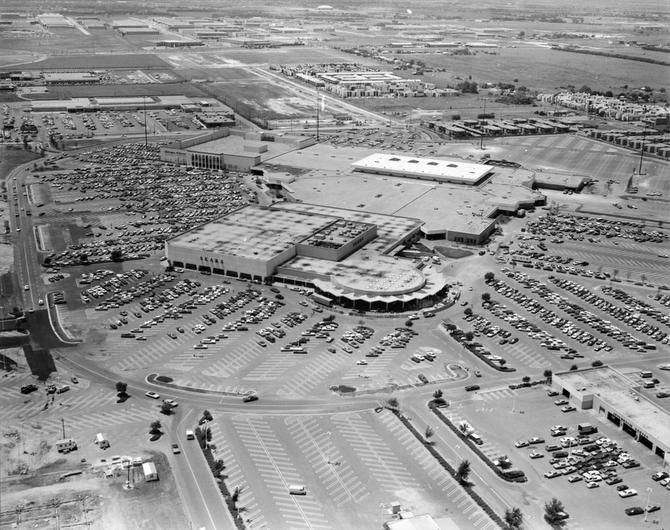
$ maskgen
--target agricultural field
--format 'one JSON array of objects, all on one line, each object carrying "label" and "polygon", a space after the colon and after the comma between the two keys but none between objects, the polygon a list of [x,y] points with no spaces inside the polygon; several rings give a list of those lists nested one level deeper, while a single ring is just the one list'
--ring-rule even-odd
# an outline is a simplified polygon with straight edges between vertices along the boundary
[{"label": "agricultural field", "polygon": [[496,55],[480,53],[470,56],[428,55],[420,54],[402,56],[407,59],[413,58],[421,60],[432,66],[445,67],[448,72],[435,74],[427,80],[441,86],[458,83],[457,76],[464,78],[471,76],[474,81],[496,83],[501,82],[514,83],[534,89],[551,91],[563,86],[572,85],[579,87],[586,84],[593,89],[602,90],[613,89],[626,85],[639,87],[643,78],[645,86],[660,87],[667,85],[667,67],[634,61],[555,51],[548,48],[526,44],[515,48],[503,48],[496,50]]},{"label": "agricultural field", "polygon": [[169,65],[156,55],[152,54],[108,55],[99,54],[101,55],[53,56],[31,65],[33,69],[50,70],[68,70],[72,71],[83,70],[87,71],[93,68],[98,70],[113,69],[141,69],[148,68],[169,69]]}]

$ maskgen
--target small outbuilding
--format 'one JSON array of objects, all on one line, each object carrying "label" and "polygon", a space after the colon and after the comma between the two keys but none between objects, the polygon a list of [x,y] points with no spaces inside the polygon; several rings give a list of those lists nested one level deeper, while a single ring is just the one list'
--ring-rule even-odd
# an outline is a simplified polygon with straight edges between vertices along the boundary
[{"label": "small outbuilding", "polygon": [[145,478],[145,481],[154,481],[159,480],[159,478],[155,464],[152,462],[147,462],[142,465]]}]

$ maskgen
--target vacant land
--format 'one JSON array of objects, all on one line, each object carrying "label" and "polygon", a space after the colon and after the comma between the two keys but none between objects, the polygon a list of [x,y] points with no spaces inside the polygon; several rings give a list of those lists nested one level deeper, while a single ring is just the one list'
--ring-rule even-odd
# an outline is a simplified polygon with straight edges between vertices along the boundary
[{"label": "vacant land", "polygon": [[107,55],[101,55],[54,56],[47,59],[31,64],[31,69],[48,70],[74,70],[111,69],[152,68],[169,69],[169,65],[155,55],[151,54]]},{"label": "vacant land", "polygon": [[481,53],[469,56],[454,56],[430,54],[406,55],[402,57],[420,59],[431,65],[446,68],[446,73],[436,73],[430,80],[438,85],[458,83],[456,76],[464,78],[471,76],[475,82],[499,82],[516,83],[530,88],[552,90],[569,85],[579,87],[586,84],[593,89],[604,90],[617,88],[624,85],[639,86],[643,84],[655,87],[667,86],[667,67],[626,60],[560,52],[544,47],[529,45],[524,45],[517,48],[504,48],[497,50],[497,54],[487,54]]},{"label": "vacant land", "polygon": [[246,80],[242,79],[238,80],[208,84],[208,88],[214,96],[237,112],[251,119],[272,120],[280,119],[301,118],[311,115],[314,111],[314,105],[297,96],[293,93],[280,86],[267,84],[265,80],[257,78]]}]

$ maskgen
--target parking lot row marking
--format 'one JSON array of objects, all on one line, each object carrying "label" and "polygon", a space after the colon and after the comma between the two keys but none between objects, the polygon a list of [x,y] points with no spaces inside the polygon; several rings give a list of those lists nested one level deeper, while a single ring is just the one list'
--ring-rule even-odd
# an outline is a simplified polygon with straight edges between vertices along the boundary
[{"label": "parking lot row marking", "polygon": [[333,424],[342,438],[348,442],[364,464],[370,471],[373,478],[384,488],[393,489],[409,487],[420,487],[416,480],[407,470],[393,450],[359,414],[333,418]]},{"label": "parking lot row marking", "polygon": [[[269,424],[261,418],[233,418],[233,425],[238,435],[243,442],[245,450],[252,455],[254,463],[264,481],[274,486],[267,487],[274,496],[286,497],[289,483],[299,483],[300,479],[291,459]],[[309,528],[328,527],[328,523],[315,499],[301,499],[299,503],[295,498],[291,497],[292,503],[278,502],[278,506],[290,510],[290,514]],[[286,520],[286,514],[283,515]]]},{"label": "parking lot row marking", "polygon": [[455,479],[449,475],[420,442],[401,424],[399,419],[389,412],[379,415],[382,422],[394,436],[400,442],[419,464],[426,474],[437,483],[442,490],[450,497],[460,513],[466,514],[472,510],[472,514],[482,515],[487,523],[492,522],[488,517],[464,491],[462,487],[457,485]]},{"label": "parking lot row marking", "polygon": [[291,418],[287,423],[289,431],[301,449],[303,455],[307,458],[322,482],[326,487],[330,497],[338,507],[347,502],[361,503],[369,494],[362,482],[356,475],[348,462],[344,462],[340,451],[335,447],[331,438],[331,433],[323,430],[317,422],[312,418],[305,420],[301,418]]},{"label": "parking lot row marking", "polygon": [[209,424],[212,431],[212,441],[217,448],[215,454],[217,459],[221,458],[225,464],[224,475],[224,480],[231,494],[239,486],[238,508],[244,508],[243,512],[243,516],[249,528],[260,529],[269,528],[264,518],[263,513],[257,502],[251,489],[246,481],[246,475],[239,466],[224,434],[215,422]]},{"label": "parking lot row marking", "polygon": [[328,377],[332,371],[336,370],[344,363],[344,359],[329,353],[321,352],[315,355],[310,353],[311,359],[305,359],[308,363],[286,382],[279,390],[285,393],[289,393],[295,395],[305,395]]},{"label": "parking lot row marking", "polygon": [[235,374],[244,367],[254,362],[255,359],[266,350],[256,343],[253,339],[223,353],[223,357],[218,361],[209,367],[207,371],[203,372],[209,375],[217,375],[221,377],[229,377]]},{"label": "parking lot row marking", "polygon": [[297,364],[298,360],[298,355],[286,352],[280,352],[278,345],[271,348],[266,348],[268,351],[268,358],[259,365],[247,373],[243,378],[244,380],[257,381],[271,381],[280,377],[288,370]]},{"label": "parking lot row marking", "polygon": [[82,415],[79,410],[74,414],[64,411],[60,407],[55,417],[45,418],[35,418],[35,422],[40,424],[43,432],[53,434],[62,433],[62,427],[61,418],[65,417],[70,429],[74,431],[94,428],[104,430],[112,426],[126,424],[140,421],[144,422],[158,418],[160,414],[158,410],[154,411],[150,411],[145,409],[131,408],[127,408],[123,410],[115,411],[92,412],[88,415]]},{"label": "parking lot row marking", "polygon": [[515,344],[511,344],[507,343],[501,347],[507,353],[524,364],[532,368],[546,368],[551,366],[551,364],[542,354],[535,351],[525,343],[520,341]]}]

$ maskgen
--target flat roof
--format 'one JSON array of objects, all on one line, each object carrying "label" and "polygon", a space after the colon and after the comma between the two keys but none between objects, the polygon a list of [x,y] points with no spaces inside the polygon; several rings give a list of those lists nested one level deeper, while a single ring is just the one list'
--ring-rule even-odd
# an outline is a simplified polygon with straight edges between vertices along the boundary
[{"label": "flat roof", "polygon": [[[279,142],[274,142],[260,141],[256,139],[250,139],[240,136],[231,134],[231,135],[191,146],[185,149],[192,152],[217,155],[226,154],[234,154],[240,156],[256,156],[261,155],[262,159],[279,155],[289,149],[286,144]],[[267,147],[267,151],[262,153],[257,149],[262,146]]]},{"label": "flat roof", "polygon": [[334,218],[332,215],[307,214],[302,212],[282,209],[264,209],[254,206],[247,206],[185,233],[170,240],[170,244],[182,248],[191,248],[195,252],[205,251],[265,261],[293,246],[313,233],[324,228],[333,222]]},{"label": "flat roof", "polygon": [[87,80],[94,79],[99,80],[99,76],[95,74],[88,72],[56,72],[54,73],[42,73],[43,76],[46,81],[61,80]]},{"label": "flat roof", "polygon": [[340,248],[357,237],[374,227],[376,225],[351,220],[339,219],[325,228],[314,233],[306,240],[302,243],[313,246],[327,246],[333,248]]},{"label": "flat roof", "polygon": [[619,414],[642,432],[653,437],[664,445],[666,450],[670,447],[670,413],[631,388],[635,383],[617,370],[609,366],[596,367],[554,374],[580,392],[595,395],[602,401],[610,406],[613,411]]},{"label": "flat roof", "polygon": [[[446,230],[478,233],[487,228],[493,220],[488,217],[497,209],[513,211],[522,203],[532,203],[542,194],[531,189],[534,172],[520,168],[490,167],[496,172],[483,183],[475,187],[453,183],[368,173],[352,173],[351,162],[374,153],[374,149],[359,147],[316,144],[304,149],[288,152],[265,163],[261,167],[269,180],[286,182],[294,197],[308,203],[318,203],[328,207],[343,208],[385,216],[402,216],[421,220],[425,223],[422,229],[428,233],[435,233]],[[383,222],[377,222],[379,235],[385,228]],[[455,154],[445,149],[445,156]]]},{"label": "flat roof", "polygon": [[395,246],[399,240],[422,224],[421,220],[414,218],[402,217],[334,207],[333,206],[290,202],[274,203],[273,208],[324,215],[336,216],[345,220],[377,225],[377,237],[367,244],[364,248],[381,253],[387,252]]},{"label": "flat roof", "polygon": [[466,184],[475,184],[495,169],[491,166],[464,162],[453,160],[436,159],[405,156],[387,153],[375,153],[353,163],[352,167],[360,171],[382,173],[391,175],[422,178],[427,179],[444,180]]}]

